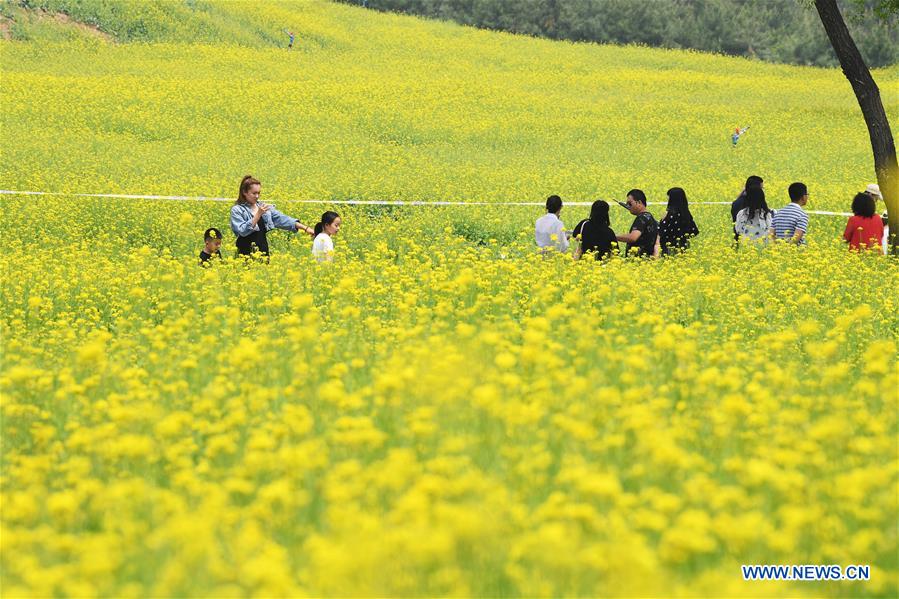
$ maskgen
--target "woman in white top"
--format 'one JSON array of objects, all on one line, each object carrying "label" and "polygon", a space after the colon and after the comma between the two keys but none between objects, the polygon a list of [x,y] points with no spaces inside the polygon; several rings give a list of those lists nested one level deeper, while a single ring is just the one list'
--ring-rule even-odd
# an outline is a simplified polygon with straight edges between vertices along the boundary
[{"label": "woman in white top", "polygon": [[767,243],[774,213],[767,205],[763,188],[753,186],[746,190],[745,207],[738,212],[734,228],[741,242],[751,241]]},{"label": "woman in white top", "polygon": [[319,262],[324,261],[332,261],[333,257],[334,247],[332,239],[339,231],[342,223],[341,217],[335,211],[326,211],[322,216],[321,221],[314,226],[314,239],[312,249],[312,254]]}]

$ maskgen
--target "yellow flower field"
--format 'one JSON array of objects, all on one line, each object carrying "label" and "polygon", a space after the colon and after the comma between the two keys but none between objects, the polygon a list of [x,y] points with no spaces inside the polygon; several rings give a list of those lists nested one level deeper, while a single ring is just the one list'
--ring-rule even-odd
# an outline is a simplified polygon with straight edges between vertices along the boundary
[{"label": "yellow flower field", "polygon": [[[0,175],[4,189],[232,196],[235,182],[248,171],[267,184],[268,196],[280,199],[541,200],[554,191],[566,199],[587,201],[641,187],[655,201],[671,186],[682,186],[693,200],[733,200],[750,173],[765,176],[776,205],[787,202],[786,187],[796,179],[810,184],[812,208],[847,211],[853,194],[874,180],[870,141],[850,86],[839,69],[799,68],[696,53],[536,40],[375,13],[343,5],[304,0],[296,2],[222,2],[214,5],[244,27],[264,27],[269,39],[287,41],[282,29],[292,27],[298,36],[295,49],[204,42],[180,35],[163,44],[115,44],[92,38],[77,42],[7,42],[0,53],[3,81],[0,126],[6,141]],[[890,119],[899,122],[899,66],[874,72]],[[730,134],[737,125],[752,125],[736,150],[730,150]],[[135,12],[147,3],[132,0]]]},{"label": "yellow flower field", "polygon": [[[728,206],[694,206],[701,233],[689,253],[672,259],[599,263],[535,255],[532,235],[539,208],[498,206],[418,207],[345,206],[345,199],[541,200],[554,191],[568,201],[620,196],[639,184],[658,202],[667,187],[680,184],[692,200],[732,200],[748,173],[764,175],[772,207],[781,207],[792,179],[809,182],[814,208],[842,210],[871,177],[865,132],[843,74],[677,52],[551,43],[366,12],[321,2],[222,5],[237,18],[251,14],[274,33],[289,25],[297,28],[300,50],[182,42],[145,44],[0,42],[3,189],[235,196],[238,179],[248,171],[263,180],[263,200],[310,224],[327,208],[339,211],[344,221],[333,264],[315,263],[308,238],[273,231],[270,263],[237,261],[225,202],[4,195],[0,215],[2,362],[0,366],[0,584],[4,597],[175,596],[895,596],[899,590],[899,263],[893,258],[848,253],[840,240],[844,218],[812,216],[808,247],[732,248]],[[869,564],[870,581],[745,582],[741,564]],[[223,261],[206,270],[196,265],[204,230],[212,225],[224,231]],[[726,131],[738,117],[754,124],[745,145],[731,151]],[[569,227],[588,214],[586,207],[568,205],[561,214]],[[624,231],[631,217],[613,205],[613,228]]]},{"label": "yellow flower field", "polygon": [[[526,237],[477,245],[452,230],[472,214],[458,209],[397,211],[379,216],[341,208],[346,223],[334,265],[315,264],[305,242],[276,234],[271,264],[245,265],[230,258],[208,271],[195,264],[197,232],[223,218],[224,204],[162,205],[158,202],[42,199],[27,202],[44,217],[35,231],[4,217],[3,254],[3,528],[5,595],[527,595],[892,595],[897,587],[896,532],[897,332],[899,308],[897,264],[882,257],[849,255],[838,241],[762,252],[728,247],[727,217],[697,216],[710,236],[684,257],[644,264],[617,259],[606,265],[532,256]],[[740,563],[871,563],[871,581],[788,585],[741,582]],[[521,210],[481,211],[485,232],[511,220],[524,231],[531,215]],[[172,233],[172,216],[194,224]],[[300,216],[319,207],[294,206]]]}]

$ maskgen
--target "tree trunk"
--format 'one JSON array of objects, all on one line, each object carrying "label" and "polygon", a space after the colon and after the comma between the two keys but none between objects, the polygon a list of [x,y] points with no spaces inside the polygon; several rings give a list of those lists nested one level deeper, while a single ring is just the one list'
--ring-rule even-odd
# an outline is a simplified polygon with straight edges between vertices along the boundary
[{"label": "tree trunk", "polygon": [[894,140],[881,99],[879,89],[846,26],[835,0],[815,0],[815,6],[831,43],[840,62],[842,70],[852,86],[867,126],[873,150],[875,170],[879,186],[887,208],[890,231],[890,246],[892,255],[899,255],[899,169]]}]

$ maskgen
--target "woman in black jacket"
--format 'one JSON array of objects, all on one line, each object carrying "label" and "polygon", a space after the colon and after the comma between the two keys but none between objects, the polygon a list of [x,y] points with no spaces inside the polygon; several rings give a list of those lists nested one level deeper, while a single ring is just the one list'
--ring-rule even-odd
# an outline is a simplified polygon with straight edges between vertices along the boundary
[{"label": "woman in black jacket", "polygon": [[580,241],[579,245],[574,250],[574,259],[578,260],[585,253],[591,252],[597,260],[609,257],[614,253],[618,253],[619,249],[615,234],[610,227],[609,210],[609,204],[602,200],[597,200],[592,204],[590,217],[581,221],[574,229],[572,235]]},{"label": "woman in black jacket", "polygon": [[689,246],[691,238],[700,234],[689,208],[685,191],[681,188],[675,187],[668,190],[668,201],[667,210],[659,224],[659,233],[658,242],[661,255],[669,255],[686,250]]}]

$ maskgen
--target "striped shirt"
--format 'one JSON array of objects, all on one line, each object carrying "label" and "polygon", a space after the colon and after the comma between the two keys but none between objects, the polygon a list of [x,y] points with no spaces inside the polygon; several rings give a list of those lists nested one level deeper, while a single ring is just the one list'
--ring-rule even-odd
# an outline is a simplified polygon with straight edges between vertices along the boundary
[{"label": "striped shirt", "polygon": [[[792,239],[797,231],[802,231],[803,234],[807,233],[808,223],[808,216],[798,203],[791,203],[776,212],[772,220],[771,228],[774,229],[776,238],[786,240]],[[800,242],[805,244],[805,234]]]}]

